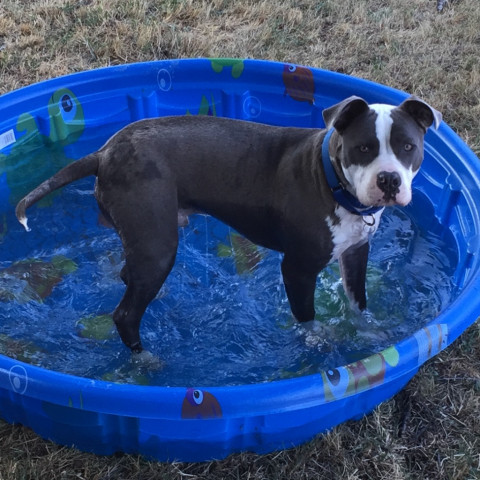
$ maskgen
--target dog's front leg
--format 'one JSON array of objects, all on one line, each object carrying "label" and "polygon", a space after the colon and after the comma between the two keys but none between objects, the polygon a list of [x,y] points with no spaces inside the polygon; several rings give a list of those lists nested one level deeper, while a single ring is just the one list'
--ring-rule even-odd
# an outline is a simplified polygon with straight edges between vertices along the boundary
[{"label": "dog's front leg", "polygon": [[292,312],[296,319],[301,322],[305,322],[313,320],[315,316],[314,299],[314,294],[316,285],[316,281],[319,270],[310,265],[306,265],[285,255],[281,267],[285,288]]},{"label": "dog's front leg", "polygon": [[351,246],[343,252],[339,259],[340,271],[345,292],[352,306],[362,311],[366,309],[366,277],[369,248],[369,241]]}]

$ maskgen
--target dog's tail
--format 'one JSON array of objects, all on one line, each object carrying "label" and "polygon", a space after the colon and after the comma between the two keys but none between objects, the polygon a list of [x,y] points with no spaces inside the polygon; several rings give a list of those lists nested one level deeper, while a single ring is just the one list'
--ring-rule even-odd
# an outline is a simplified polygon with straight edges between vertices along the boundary
[{"label": "dog's tail", "polygon": [[18,220],[24,227],[26,231],[30,231],[27,222],[26,209],[53,191],[58,189],[74,181],[88,176],[97,174],[99,161],[98,152],[94,152],[68,165],[46,180],[25,196],[16,206],[15,213]]}]

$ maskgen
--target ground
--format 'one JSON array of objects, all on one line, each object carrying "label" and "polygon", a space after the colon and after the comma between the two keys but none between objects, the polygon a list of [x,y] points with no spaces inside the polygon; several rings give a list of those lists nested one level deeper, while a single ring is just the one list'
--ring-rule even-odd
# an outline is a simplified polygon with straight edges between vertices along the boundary
[{"label": "ground", "polygon": [[[48,78],[103,66],[158,59],[194,57],[235,57],[268,59],[329,69],[379,82],[418,95],[442,112],[445,120],[479,156],[480,152],[480,9],[477,0],[457,0],[449,2],[438,14],[436,0],[372,0],[368,2],[359,0],[162,0],[2,0],[0,7],[0,94]],[[159,464],[134,456],[99,457],[41,440],[27,428],[0,423],[0,480],[35,479],[243,479],[386,479],[390,480],[431,479],[480,480],[480,325],[478,321],[444,352],[427,363],[402,392],[361,420],[341,425],[315,440],[295,449],[261,456],[250,454],[234,455],[223,461],[200,464]]]}]

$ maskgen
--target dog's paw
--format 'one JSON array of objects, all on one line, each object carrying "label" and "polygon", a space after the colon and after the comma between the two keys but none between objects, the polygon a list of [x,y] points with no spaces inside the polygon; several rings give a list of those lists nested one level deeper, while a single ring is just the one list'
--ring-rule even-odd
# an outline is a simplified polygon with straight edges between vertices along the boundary
[{"label": "dog's paw", "polygon": [[313,321],[300,324],[297,325],[297,331],[300,336],[304,338],[305,345],[310,348],[321,348],[332,336],[331,327],[317,320],[313,320]]},{"label": "dog's paw", "polygon": [[385,330],[385,326],[383,322],[375,317],[373,313],[368,310],[363,310],[352,322],[356,329],[356,337],[378,343],[387,342],[389,339],[389,333]]},{"label": "dog's paw", "polygon": [[146,350],[143,350],[139,353],[132,353],[131,362],[137,367],[151,371],[154,370],[161,370],[164,366],[164,362],[157,356]]}]

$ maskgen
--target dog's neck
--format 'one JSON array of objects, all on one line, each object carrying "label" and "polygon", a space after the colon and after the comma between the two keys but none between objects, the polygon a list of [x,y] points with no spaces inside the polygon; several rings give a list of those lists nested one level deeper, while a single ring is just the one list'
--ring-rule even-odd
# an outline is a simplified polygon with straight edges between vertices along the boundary
[{"label": "dog's neck", "polygon": [[333,128],[328,130],[323,140],[322,149],[322,160],[326,179],[336,202],[351,213],[362,216],[369,216],[379,211],[384,207],[374,206],[368,206],[361,203],[353,194],[349,189],[349,184],[343,173],[341,166],[337,160],[336,151],[332,156],[330,153],[330,143],[338,143],[338,134]]}]

